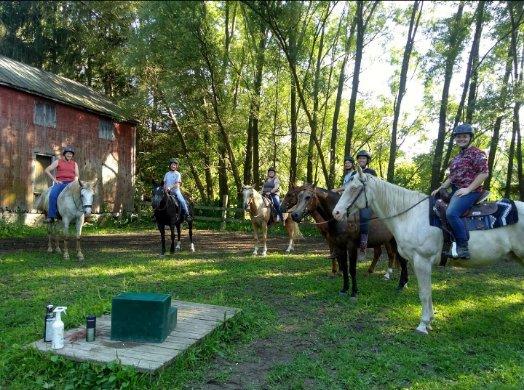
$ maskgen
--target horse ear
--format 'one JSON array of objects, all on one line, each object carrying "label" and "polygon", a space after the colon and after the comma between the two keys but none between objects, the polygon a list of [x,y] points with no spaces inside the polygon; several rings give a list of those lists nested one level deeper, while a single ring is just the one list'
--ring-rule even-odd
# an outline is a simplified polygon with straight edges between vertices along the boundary
[{"label": "horse ear", "polygon": [[357,164],[357,171],[359,176],[359,180],[360,178],[361,180],[365,178],[361,166]]},{"label": "horse ear", "polygon": [[323,199],[327,199],[328,197],[328,192],[320,191],[315,190],[315,192],[316,196]]}]

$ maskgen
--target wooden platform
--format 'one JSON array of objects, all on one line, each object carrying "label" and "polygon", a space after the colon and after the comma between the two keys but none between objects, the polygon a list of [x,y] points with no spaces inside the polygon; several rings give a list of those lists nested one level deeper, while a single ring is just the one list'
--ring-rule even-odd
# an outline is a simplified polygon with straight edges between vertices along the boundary
[{"label": "wooden platform", "polygon": [[65,344],[63,349],[53,350],[50,343],[44,343],[41,339],[31,345],[44,352],[51,352],[78,361],[87,361],[107,363],[117,360],[120,364],[136,367],[137,370],[145,372],[153,372],[166,366],[178,355],[182,353],[192,345],[196,343],[238,313],[241,309],[173,300],[172,305],[178,308],[178,320],[176,328],[166,339],[163,343],[142,343],[114,341],[110,339],[110,332],[111,320],[109,315],[102,316],[97,318],[96,332],[96,340],[89,343],[85,341],[85,326],[70,330],[65,332]]}]

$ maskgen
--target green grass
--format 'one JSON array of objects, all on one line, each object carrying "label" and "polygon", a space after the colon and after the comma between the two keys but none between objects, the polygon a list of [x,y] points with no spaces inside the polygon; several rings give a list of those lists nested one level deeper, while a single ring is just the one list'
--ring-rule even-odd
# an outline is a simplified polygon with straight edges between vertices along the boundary
[{"label": "green grass", "polygon": [[[106,248],[89,251],[85,267],[73,261],[65,262],[43,251],[3,253],[0,259],[0,387],[19,389],[34,388],[158,388],[205,387],[209,383],[222,384],[242,380],[240,387],[299,388],[414,388],[419,389],[462,388],[524,388],[524,316],[523,269],[515,264],[505,264],[480,270],[436,269],[433,274],[434,284],[433,298],[437,312],[434,331],[425,337],[413,331],[419,320],[420,308],[415,279],[412,274],[408,290],[400,293],[395,292],[395,282],[385,282],[377,275],[363,277],[368,263],[359,263],[359,298],[355,301],[337,295],[341,280],[327,277],[329,266],[324,258],[316,255],[298,254],[289,256],[271,255],[266,258],[224,254],[178,254],[173,257],[159,258],[151,252]],[[169,293],[176,299],[238,307],[243,312],[224,328],[218,330],[158,375],[141,374],[117,365],[99,365],[73,362],[42,353],[24,347],[41,336],[45,303],[69,306],[64,321],[68,329],[83,324],[87,314],[109,313],[112,297],[123,291],[145,291]]]}]

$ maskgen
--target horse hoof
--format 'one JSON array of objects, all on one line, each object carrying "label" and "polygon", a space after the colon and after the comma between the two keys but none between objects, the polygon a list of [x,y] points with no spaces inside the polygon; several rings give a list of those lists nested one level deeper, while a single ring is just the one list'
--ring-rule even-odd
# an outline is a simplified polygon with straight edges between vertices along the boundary
[{"label": "horse hoof", "polygon": [[161,257],[165,257],[165,253],[160,253],[159,256]]},{"label": "horse hoof", "polygon": [[80,254],[77,256],[78,260],[79,261],[84,261],[84,256],[81,254]]},{"label": "horse hoof", "polygon": [[63,252],[59,249],[61,248],[56,248],[55,251],[56,253],[60,254]]},{"label": "horse hoof", "polygon": [[190,251],[193,252],[195,252],[195,247],[193,243],[191,243],[190,247]]},{"label": "horse hoof", "polygon": [[261,256],[266,257],[267,255],[266,251],[265,253],[264,251],[261,255]]},{"label": "horse hoof", "polygon": [[390,276],[387,274],[385,274],[383,278],[384,280],[389,281],[390,280]]},{"label": "horse hoof", "polygon": [[428,335],[428,331],[426,326],[420,325],[416,328],[416,332],[417,332],[421,334]]},{"label": "horse hoof", "polygon": [[349,294],[347,293],[349,292],[345,291],[342,290],[338,292],[339,296],[346,296]]},{"label": "horse hoof", "polygon": [[52,253],[53,251],[53,249],[52,248],[48,248],[47,251],[48,253]]},{"label": "horse hoof", "polygon": [[69,260],[70,259],[69,255],[64,255],[63,258],[65,260]]}]

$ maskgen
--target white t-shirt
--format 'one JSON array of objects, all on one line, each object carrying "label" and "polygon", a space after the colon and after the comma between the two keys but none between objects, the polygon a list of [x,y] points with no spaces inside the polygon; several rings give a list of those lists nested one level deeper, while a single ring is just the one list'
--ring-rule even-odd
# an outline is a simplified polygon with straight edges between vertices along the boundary
[{"label": "white t-shirt", "polygon": [[170,171],[165,174],[164,179],[164,186],[168,188],[172,188],[177,183],[181,183],[181,176],[180,172],[176,171]]}]

